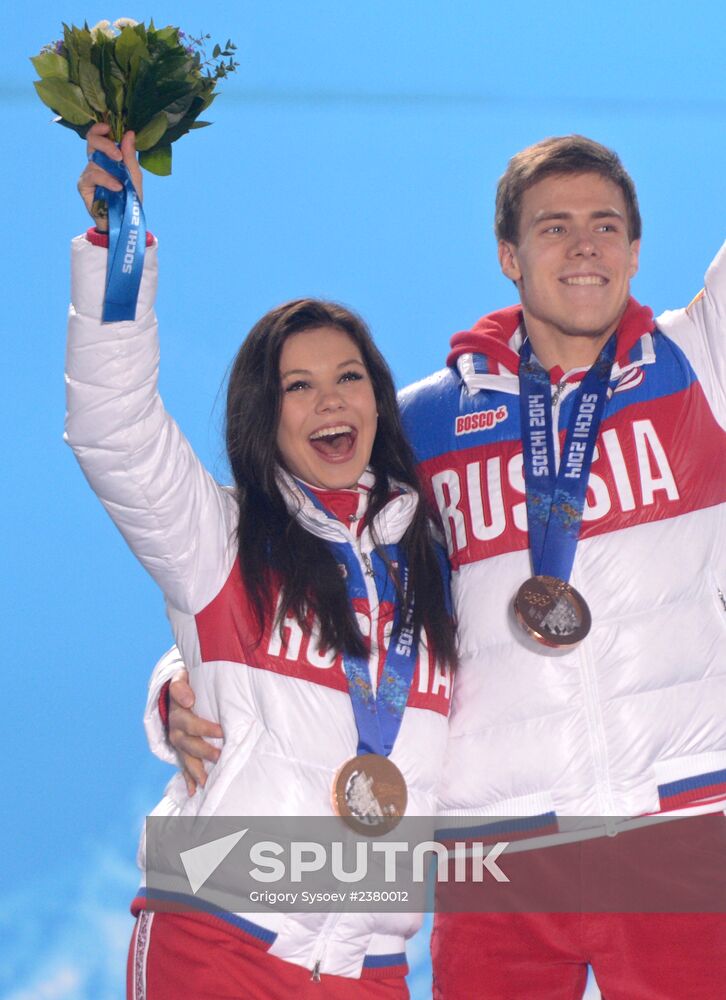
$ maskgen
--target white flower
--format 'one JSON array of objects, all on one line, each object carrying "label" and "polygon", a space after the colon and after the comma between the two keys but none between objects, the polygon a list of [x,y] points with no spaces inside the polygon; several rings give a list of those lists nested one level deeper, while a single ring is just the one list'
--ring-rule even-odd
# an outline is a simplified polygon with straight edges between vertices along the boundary
[{"label": "white flower", "polygon": [[124,27],[128,26],[132,27],[137,25],[139,22],[131,18],[126,17],[122,17],[113,22],[113,27],[119,31],[121,31]]},{"label": "white flower", "polygon": [[93,40],[96,41],[100,35],[110,38],[115,38],[115,33],[111,26],[111,22],[108,20],[101,20],[89,30]]}]

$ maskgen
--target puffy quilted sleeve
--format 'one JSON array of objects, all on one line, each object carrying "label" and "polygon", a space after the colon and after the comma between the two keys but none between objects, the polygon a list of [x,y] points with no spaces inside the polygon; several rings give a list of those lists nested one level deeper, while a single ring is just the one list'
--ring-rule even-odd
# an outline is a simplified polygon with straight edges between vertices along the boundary
[{"label": "puffy quilted sleeve", "polygon": [[659,328],[670,337],[683,349],[694,368],[715,414],[722,424],[726,427],[726,243],[724,243],[706,272],[704,287],[686,308],[666,312],[656,320]]},{"label": "puffy quilted sleeve", "polygon": [[72,289],[66,362],[66,437],[87,479],[136,556],[160,586],[171,603],[181,611],[194,615],[216,595],[230,570],[235,557],[233,540],[236,506],[233,499],[209,475],[162,404],[157,385],[158,361],[157,322],[153,307],[157,278],[157,246],[148,247],[135,321],[103,324],[101,318],[107,251],[78,236],[72,243]]}]

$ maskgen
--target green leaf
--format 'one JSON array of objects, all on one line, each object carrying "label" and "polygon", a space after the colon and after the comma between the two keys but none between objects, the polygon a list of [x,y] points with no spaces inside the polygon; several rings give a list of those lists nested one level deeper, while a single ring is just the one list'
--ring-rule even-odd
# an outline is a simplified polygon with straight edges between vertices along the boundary
[{"label": "green leaf", "polygon": [[208,108],[216,98],[218,94],[213,92],[210,88],[210,92],[203,99],[203,103],[200,109],[200,113]]},{"label": "green leaf", "polygon": [[217,95],[211,94],[206,97],[195,96],[190,105],[189,109],[181,120],[175,125],[170,124],[169,130],[164,138],[165,142],[173,143],[188,132],[195,127],[194,122],[214,98]]},{"label": "green leaf", "polygon": [[180,79],[185,77],[192,63],[191,59],[183,49],[179,48],[164,48],[159,51],[154,61],[157,74],[164,79]]},{"label": "green leaf", "polygon": [[186,116],[195,98],[194,93],[189,93],[168,105],[164,109],[169,126],[174,126],[180,122]]},{"label": "green leaf", "polygon": [[208,87],[205,86],[205,90],[198,95],[197,98],[198,103],[195,103],[192,107],[192,113],[195,118],[210,106],[217,96],[214,92],[214,80],[209,81],[212,85]]},{"label": "green leaf", "polygon": [[158,64],[141,62],[135,86],[131,89],[128,100],[128,127],[138,132],[148,124],[156,114],[175,102],[194,92],[194,86],[183,80],[169,80],[161,76]]},{"label": "green leaf", "polygon": [[216,98],[217,94],[213,93],[213,88],[209,88],[208,92],[197,95],[197,96],[190,110],[190,114],[192,118],[197,118],[201,113],[207,109]]},{"label": "green leaf", "polygon": [[100,113],[104,113],[108,110],[103,86],[99,70],[93,63],[85,61],[81,61],[79,67],[79,81],[84,96],[91,107]]},{"label": "green leaf", "polygon": [[113,42],[105,38],[102,34],[92,46],[90,50],[90,62],[97,67],[100,71],[102,63],[104,51],[108,48],[113,48]]},{"label": "green leaf", "polygon": [[164,142],[170,144],[176,141],[183,136],[189,133],[192,129],[204,127],[210,124],[209,122],[196,122],[191,116],[187,116],[174,126],[170,127],[164,137]]},{"label": "green leaf", "polygon": [[63,23],[64,39],[64,46],[67,53],[69,65],[69,78],[71,82],[78,83],[78,71],[79,57],[77,48],[74,41],[72,28]]},{"label": "green leaf", "polygon": [[94,44],[93,39],[88,29],[79,29],[74,27],[71,31],[73,38],[73,43],[79,55],[80,59],[90,61],[91,57],[91,52]]},{"label": "green leaf", "polygon": [[146,125],[136,134],[136,149],[140,152],[145,152],[155,146],[164,135],[168,127],[168,119],[165,112],[161,111]]},{"label": "green leaf", "polygon": [[159,41],[166,42],[170,42],[173,44],[178,44],[178,29],[173,26],[167,26],[166,28],[160,29],[156,32],[156,37]]},{"label": "green leaf", "polygon": [[117,115],[122,113],[124,101],[124,88],[125,82],[124,75],[114,59],[111,46],[105,46],[101,51],[101,78],[108,108]]},{"label": "green leaf", "polygon": [[146,170],[160,176],[167,176],[171,174],[172,160],[172,155],[171,144],[157,147],[152,150],[141,152],[139,156],[139,162]]},{"label": "green leaf", "polygon": [[135,57],[137,62],[143,56],[148,57],[148,51],[144,42],[132,26],[125,26],[116,40],[114,46],[114,57],[121,70],[126,73],[130,70],[132,58]]},{"label": "green leaf", "polygon": [[57,78],[65,80],[69,80],[69,65],[68,60],[59,54],[48,51],[30,59],[37,72],[42,79],[53,78]]},{"label": "green leaf", "polygon": [[72,83],[55,78],[52,78],[33,83],[37,92],[43,102],[63,118],[73,124],[82,125],[94,119],[93,111],[88,105],[80,88]]},{"label": "green leaf", "polygon": [[69,78],[72,83],[79,84],[79,67],[81,62],[90,61],[93,43],[90,33],[87,29],[80,29],[73,26],[64,25],[64,43],[69,63]]}]

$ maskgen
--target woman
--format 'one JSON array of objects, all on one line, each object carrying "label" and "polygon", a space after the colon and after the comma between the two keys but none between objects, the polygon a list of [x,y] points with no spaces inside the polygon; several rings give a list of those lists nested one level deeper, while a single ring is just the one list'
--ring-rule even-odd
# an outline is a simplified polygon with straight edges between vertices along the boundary
[{"label": "woman", "polygon": [[[442,575],[418,492],[412,457],[400,426],[391,376],[361,320],[340,306],[309,299],[288,303],[262,317],[239,350],[228,384],[226,441],[235,488],[222,488],[205,471],[161,403],[156,387],[157,347],[153,297],[156,278],[156,247],[149,245],[134,323],[100,323],[107,256],[96,233],[73,241],[73,301],[69,320],[67,437],[87,477],[136,555],[162,588],[178,647],[189,670],[199,712],[223,727],[225,741],[203,789],[190,798],[181,775],[172,780],[158,811],[166,815],[323,816],[353,808],[360,795],[344,766],[372,750],[399,774],[407,789],[406,815],[432,815],[444,743],[455,646]],[[142,890],[133,905],[139,916],[128,963],[130,997],[278,997],[299,996],[406,997],[404,940],[419,927],[411,914],[155,913]],[[140,195],[141,180],[130,132],[117,150],[101,124],[89,130],[89,148],[125,162]],[[88,163],[78,188],[90,212],[97,184],[116,190],[121,186],[95,163]],[[384,703],[386,712],[371,735],[366,707]]]}]

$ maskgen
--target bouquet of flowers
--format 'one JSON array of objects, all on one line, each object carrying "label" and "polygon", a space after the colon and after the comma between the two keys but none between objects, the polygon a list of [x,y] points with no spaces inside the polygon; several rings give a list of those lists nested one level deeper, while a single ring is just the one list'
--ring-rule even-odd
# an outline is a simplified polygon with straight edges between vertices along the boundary
[{"label": "bouquet of flowers", "polygon": [[210,59],[206,57],[205,46],[211,36],[192,37],[173,25],[157,29],[151,20],[147,25],[121,17],[112,24],[105,20],[90,28],[63,25],[63,38],[47,46],[31,60],[41,79],[33,83],[41,100],[54,111],[58,123],[77,132],[83,139],[93,123],[102,122],[109,124],[113,138],[119,143],[125,130],[134,130],[141,165],[157,175],[171,174],[171,144],[190,131],[211,124],[197,118],[214,101],[216,82],[234,72],[238,65],[234,58],[236,47],[229,39],[224,46],[215,45]]}]

